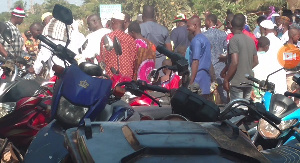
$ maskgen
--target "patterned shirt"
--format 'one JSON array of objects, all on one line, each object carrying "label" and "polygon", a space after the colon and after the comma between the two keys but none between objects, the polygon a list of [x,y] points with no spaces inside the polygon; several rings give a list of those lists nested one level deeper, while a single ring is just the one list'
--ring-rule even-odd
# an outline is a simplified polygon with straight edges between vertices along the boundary
[{"label": "patterned shirt", "polygon": [[155,68],[156,48],[154,44],[148,40],[144,38],[142,39],[135,39],[137,51],[137,58],[135,64],[135,74],[133,79],[136,80],[143,80],[149,83],[148,76],[151,71]]},{"label": "patterned shirt", "polygon": [[[225,50],[226,52],[227,46],[226,37],[227,37],[226,33],[218,29],[212,28],[211,28],[202,34],[205,35],[210,42],[211,44],[211,60],[215,71],[216,77],[221,79],[220,74],[224,67],[225,67],[225,63],[221,62],[219,62],[219,59],[220,55],[224,53]],[[217,83],[220,84],[222,83]]]},{"label": "patterned shirt", "polygon": [[[119,40],[121,45],[122,53],[121,57],[120,55],[119,57],[120,71],[119,69],[120,74],[133,78],[134,72],[134,64],[137,57],[137,52],[135,40],[129,35],[120,30],[119,30],[109,33],[108,35],[112,41],[113,41],[116,36]],[[118,68],[117,60],[117,56],[114,49],[110,51],[107,51],[104,47],[104,42],[102,38],[100,45],[100,54],[97,58],[100,64],[104,62],[105,64],[105,69],[106,73],[110,78],[113,75],[110,69],[113,67],[117,70]]]},{"label": "patterned shirt", "polygon": [[12,22],[7,21],[5,24],[7,25],[11,32],[12,36],[11,44],[10,45],[4,41],[1,35],[0,36],[0,41],[1,43],[4,42],[3,46],[7,52],[14,56],[20,56],[22,51],[22,48],[24,44],[24,40],[21,34],[16,26],[11,23]]}]

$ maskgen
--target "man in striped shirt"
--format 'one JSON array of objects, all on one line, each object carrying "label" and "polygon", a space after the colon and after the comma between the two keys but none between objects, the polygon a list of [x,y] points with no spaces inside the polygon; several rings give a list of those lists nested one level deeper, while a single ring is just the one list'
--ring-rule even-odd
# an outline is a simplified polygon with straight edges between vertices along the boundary
[{"label": "man in striped shirt", "polygon": [[22,36],[20,32],[16,26],[21,24],[22,23],[25,16],[25,13],[23,8],[17,7],[12,12],[10,21],[5,22],[7,28],[10,30],[11,34],[11,41],[10,43],[6,42],[2,35],[0,35],[0,53],[3,57],[7,58],[9,56],[20,56],[22,51],[22,48],[24,44],[24,41]]}]

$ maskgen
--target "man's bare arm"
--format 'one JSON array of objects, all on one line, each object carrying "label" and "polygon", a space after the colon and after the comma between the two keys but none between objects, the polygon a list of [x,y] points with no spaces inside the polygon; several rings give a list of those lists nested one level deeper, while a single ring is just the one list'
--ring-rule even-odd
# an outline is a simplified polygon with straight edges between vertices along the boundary
[{"label": "man's bare arm", "polygon": [[191,70],[191,77],[190,84],[193,84],[196,77],[198,71],[199,61],[200,60],[194,60],[192,61]]},{"label": "man's bare arm", "polygon": [[228,71],[224,79],[225,80],[230,81],[233,77],[235,74],[237,70],[238,62],[238,58],[239,58],[237,53],[233,53],[232,55],[231,53],[231,62],[229,66]]}]

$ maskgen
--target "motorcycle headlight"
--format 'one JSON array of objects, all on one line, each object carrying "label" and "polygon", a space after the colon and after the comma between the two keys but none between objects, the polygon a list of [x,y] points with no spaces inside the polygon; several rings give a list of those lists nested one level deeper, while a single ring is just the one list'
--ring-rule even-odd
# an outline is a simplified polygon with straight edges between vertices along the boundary
[{"label": "motorcycle headlight", "polygon": [[[275,139],[280,135],[280,131],[278,130],[263,119],[262,118],[259,122],[258,129],[259,133],[264,137],[270,139]],[[283,121],[278,125],[276,126],[281,130],[285,130],[294,125],[299,121],[297,119],[293,119],[291,120]]]},{"label": "motorcycle headlight", "polygon": [[0,103],[0,118],[1,118],[9,114],[13,111],[15,110],[16,102],[8,102],[4,103]]},{"label": "motorcycle headlight", "polygon": [[62,96],[59,103],[57,113],[57,119],[58,119],[63,122],[69,125],[76,126],[78,125],[80,121],[84,116],[88,110],[90,108],[79,106],[74,105],[71,103],[66,99]]}]

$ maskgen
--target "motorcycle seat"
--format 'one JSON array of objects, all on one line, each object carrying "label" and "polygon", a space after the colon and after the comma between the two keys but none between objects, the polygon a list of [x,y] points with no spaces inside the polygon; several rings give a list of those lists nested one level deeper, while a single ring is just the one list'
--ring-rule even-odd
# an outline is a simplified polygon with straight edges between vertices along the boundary
[{"label": "motorcycle seat", "polygon": [[91,76],[101,76],[103,75],[103,71],[99,65],[88,62],[83,62],[79,64],[79,67],[82,71]]},{"label": "motorcycle seat", "polygon": [[262,154],[271,162],[299,162],[300,158],[300,143],[296,140],[294,141],[292,141],[286,145],[279,147],[262,151]]}]

